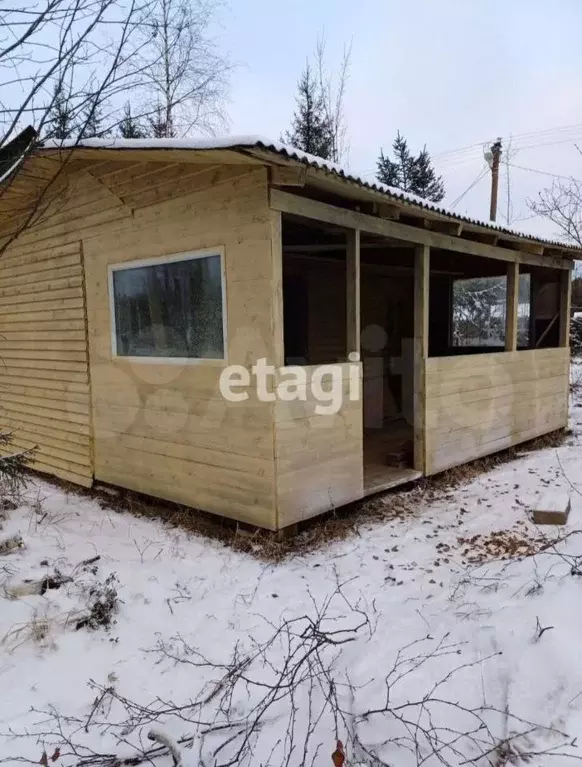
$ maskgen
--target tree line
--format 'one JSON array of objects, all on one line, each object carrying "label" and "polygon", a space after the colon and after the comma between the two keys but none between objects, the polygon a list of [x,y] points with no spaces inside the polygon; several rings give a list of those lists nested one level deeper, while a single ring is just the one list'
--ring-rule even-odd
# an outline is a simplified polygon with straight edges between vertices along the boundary
[{"label": "tree line", "polygon": [[[212,46],[208,33],[213,16],[213,6],[204,0],[154,0],[135,22],[138,30],[133,43],[132,61],[135,69],[131,97],[126,99],[121,110],[112,108],[112,100],[108,92],[81,107],[72,82],[56,81],[45,121],[44,137],[60,140],[115,136],[132,139],[149,138],[175,138],[193,130],[211,132],[225,124],[224,99],[230,65],[228,58]],[[312,155],[338,163],[345,159],[347,151],[347,130],[344,101],[352,49],[346,48],[335,76],[330,75],[326,62],[325,39],[319,38],[312,62],[308,61],[299,79],[296,97],[296,109],[289,129],[281,136],[285,142]],[[436,174],[425,146],[418,154],[411,153],[405,138],[398,133],[392,145],[392,157],[380,150],[377,162],[376,180],[391,187],[437,202],[443,199],[445,192],[443,180]]]},{"label": "tree line", "polygon": [[[59,140],[114,136],[129,138],[173,138],[195,133],[213,133],[226,127],[226,97],[232,64],[228,55],[220,49],[212,34],[220,7],[220,0],[47,0],[45,4],[33,3],[28,7],[20,1],[0,16],[0,86],[3,92],[3,103],[0,109],[0,148],[25,124],[33,124],[41,138]],[[15,29],[23,32],[15,40]]]},{"label": "tree line", "polygon": [[[344,160],[347,147],[347,129],[343,104],[349,70],[351,49],[346,49],[335,81],[327,73],[324,42],[320,40],[317,45],[314,64],[308,60],[298,82],[296,98],[296,107],[290,128],[281,137],[284,142],[307,153],[337,164]],[[381,148],[377,161],[376,179],[381,183],[435,202],[439,202],[446,196],[443,178],[437,175],[426,146],[417,154],[412,153],[405,138],[398,132],[392,144],[392,156],[386,155]]]},{"label": "tree line", "polygon": [[[115,136],[127,138],[179,138],[194,134],[211,134],[226,130],[228,85],[233,64],[227,52],[222,50],[213,35],[222,0],[34,0],[30,3],[18,0],[0,13],[0,150],[27,126],[33,125],[40,137],[59,140]],[[281,140],[311,154],[336,163],[345,162],[349,145],[344,104],[352,50],[346,48],[339,66],[328,68],[323,37],[299,77],[295,110],[288,130],[282,132]],[[375,176],[379,182],[439,203],[445,196],[444,180],[435,171],[427,147],[413,152],[404,136],[398,132],[389,150],[379,149]],[[582,243],[582,183],[562,179],[529,203],[534,213],[552,221],[566,240]]]}]

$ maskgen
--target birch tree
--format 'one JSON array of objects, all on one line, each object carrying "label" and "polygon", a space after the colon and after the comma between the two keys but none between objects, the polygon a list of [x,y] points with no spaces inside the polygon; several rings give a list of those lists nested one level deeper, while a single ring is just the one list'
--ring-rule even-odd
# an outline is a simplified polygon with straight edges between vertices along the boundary
[{"label": "birch tree", "polygon": [[296,109],[292,118],[291,129],[285,132],[282,137],[283,141],[298,149],[326,160],[338,163],[347,160],[348,146],[344,103],[351,58],[351,47],[346,47],[338,70],[334,76],[329,73],[326,57],[326,45],[324,37],[320,37],[316,47],[313,64],[308,60],[298,82],[296,100]]},{"label": "birch tree", "polygon": [[315,56],[318,82],[325,116],[329,131],[331,143],[330,158],[333,162],[340,163],[347,161],[347,156],[349,152],[348,135],[344,105],[352,54],[352,45],[345,46],[341,60],[335,76],[330,74],[326,57],[326,40],[322,34],[317,43]]},{"label": "birch tree", "polygon": [[157,137],[183,137],[194,132],[213,133],[226,124],[225,103],[231,65],[227,56],[221,53],[211,33],[219,9],[216,0],[155,0],[153,8],[143,23],[142,36],[144,44],[139,57],[143,111],[148,113],[152,132]]},{"label": "birch tree", "polygon": [[59,102],[66,100],[67,114],[83,128],[99,108],[114,101],[119,94],[135,86],[137,73],[129,64],[137,42],[137,31],[141,34],[153,0],[53,0],[32,2],[15,0],[9,7],[0,10],[0,148],[27,124],[33,125],[40,136],[52,135],[47,123]]}]

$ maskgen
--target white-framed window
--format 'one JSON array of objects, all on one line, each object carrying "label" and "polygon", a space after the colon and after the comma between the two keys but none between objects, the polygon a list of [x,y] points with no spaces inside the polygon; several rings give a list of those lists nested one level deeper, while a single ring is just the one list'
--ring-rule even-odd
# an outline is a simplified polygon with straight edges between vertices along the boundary
[{"label": "white-framed window", "polygon": [[109,290],[112,325],[112,352],[114,357],[145,359],[163,361],[226,360],[226,324],[224,254],[222,247],[207,250],[184,253],[109,266]]}]

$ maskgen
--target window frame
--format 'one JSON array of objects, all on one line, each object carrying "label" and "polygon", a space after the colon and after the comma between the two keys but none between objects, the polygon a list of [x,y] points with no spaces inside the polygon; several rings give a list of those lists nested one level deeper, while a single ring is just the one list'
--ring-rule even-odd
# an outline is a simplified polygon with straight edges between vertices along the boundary
[{"label": "window frame", "polygon": [[[450,283],[450,301],[449,324],[449,349],[454,351],[465,349],[471,350],[467,356],[471,356],[474,354],[500,353],[506,351],[505,339],[507,330],[506,325],[507,321],[508,299],[507,291],[508,283],[508,277],[506,273],[499,275],[487,275],[484,277],[468,277],[462,276],[456,277],[452,277]],[[488,278],[495,279],[505,279],[506,294],[505,307],[505,317],[503,325],[504,331],[504,340],[503,344],[493,346],[483,346],[488,350],[483,352],[479,351],[482,345],[474,345],[460,346],[454,344],[454,283],[461,280],[486,279]],[[457,356],[463,356],[460,352]]]},{"label": "window frame", "polygon": [[[225,250],[224,246],[214,247],[176,253],[156,257],[139,259],[108,265],[108,289],[111,335],[111,350],[112,360],[120,360],[132,363],[152,364],[211,365],[223,367],[228,365],[227,310],[226,287]],[[210,256],[220,256],[220,264],[222,309],[223,356],[219,358],[185,357],[131,356],[117,354],[117,332],[115,312],[114,279],[114,273],[134,269],[163,264],[169,264],[205,258]]]}]

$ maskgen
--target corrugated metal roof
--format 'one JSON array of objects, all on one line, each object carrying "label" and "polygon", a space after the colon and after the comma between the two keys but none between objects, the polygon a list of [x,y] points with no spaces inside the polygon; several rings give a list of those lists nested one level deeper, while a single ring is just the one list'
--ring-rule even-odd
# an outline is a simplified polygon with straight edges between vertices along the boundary
[{"label": "corrugated metal roof", "polygon": [[469,224],[536,243],[571,251],[574,254],[582,254],[582,248],[562,241],[541,238],[509,227],[504,227],[494,223],[461,215],[417,196],[375,181],[368,181],[362,176],[347,171],[338,165],[279,142],[257,135],[191,139],[150,139],[95,138],[82,140],[46,141],[43,146],[46,150],[63,149],[86,148],[117,150],[156,149],[172,150],[177,149],[207,150],[224,149],[252,153],[252,149],[259,149],[277,156],[299,162],[312,168],[323,171],[362,187],[385,195],[389,200],[402,203],[444,216],[453,221]]},{"label": "corrugated metal roof", "polygon": [[371,190],[382,193],[392,200],[405,203],[444,216],[455,221],[485,228],[501,234],[505,234],[541,244],[575,251],[582,254],[582,248],[567,242],[542,238],[513,228],[501,226],[493,222],[476,219],[453,212],[430,201],[376,181],[366,181],[363,177],[350,173],[337,165],[287,146],[281,145],[276,142],[266,143],[262,139],[254,145],[282,156],[297,160],[311,167],[329,172],[350,182]]}]

